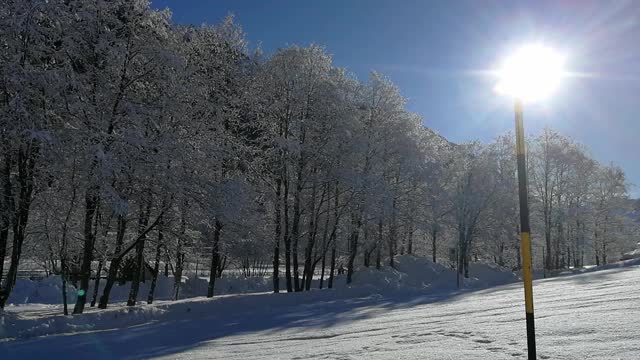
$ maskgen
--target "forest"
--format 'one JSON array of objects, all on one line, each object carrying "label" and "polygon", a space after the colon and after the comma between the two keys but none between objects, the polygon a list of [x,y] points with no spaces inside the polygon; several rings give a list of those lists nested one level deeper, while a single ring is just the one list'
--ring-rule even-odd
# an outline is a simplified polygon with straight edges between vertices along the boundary
[{"label": "forest", "polygon": [[[68,311],[66,294],[61,294],[65,312],[81,313],[89,306],[108,307],[112,286],[126,278],[131,284],[127,305],[134,306],[141,301],[153,302],[155,285],[159,275],[175,278],[173,298],[178,300],[184,276],[193,276],[194,265],[205,271],[209,286],[201,295],[213,297],[215,281],[230,271],[271,278],[274,292],[293,292],[333,286],[336,276],[344,276],[350,284],[357,269],[393,267],[396,255],[415,254],[452,267],[468,278],[470,262],[494,263],[517,272],[521,267],[515,146],[513,133],[497,134],[493,142],[452,143],[426,126],[421,116],[406,110],[407,101],[390,79],[375,71],[365,81],[334,65],[329,50],[317,45],[283,47],[269,54],[249,45],[242,29],[231,15],[216,25],[185,26],[172,23],[170,10],[154,10],[148,0],[1,0],[0,25],[0,309],[5,307],[23,263],[36,263],[48,273],[77,288],[78,295]],[[556,270],[611,263],[636,246],[638,225],[623,168],[596,161],[585,146],[549,127],[527,138],[534,267],[550,275]],[[148,295],[139,293],[142,279],[152,282]]]}]

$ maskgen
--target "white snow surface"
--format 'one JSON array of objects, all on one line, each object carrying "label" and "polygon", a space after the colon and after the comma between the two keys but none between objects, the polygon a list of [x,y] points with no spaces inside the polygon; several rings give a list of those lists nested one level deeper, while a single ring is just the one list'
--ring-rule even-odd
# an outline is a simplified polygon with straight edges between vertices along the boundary
[{"label": "white snow surface", "polygon": [[[60,316],[59,305],[28,305],[9,307],[0,320],[0,347],[0,359],[79,358],[106,359],[120,358],[137,359],[155,358],[172,359],[505,359],[527,358],[522,286],[517,283],[482,289],[486,285],[513,280],[514,276],[488,266],[480,267],[494,275],[467,281],[462,292],[450,287],[451,271],[419,258],[401,257],[396,270],[385,270],[375,275],[372,270],[358,272],[354,280],[356,286],[327,290],[288,294],[265,293],[225,295],[210,299],[200,297],[173,302],[166,301],[129,308],[119,304],[102,311],[91,309],[81,316]],[[538,354],[539,359],[636,359],[640,353],[640,261],[633,260],[586,273],[534,281]],[[416,272],[426,275],[419,279]],[[441,270],[441,276],[433,276]]]}]

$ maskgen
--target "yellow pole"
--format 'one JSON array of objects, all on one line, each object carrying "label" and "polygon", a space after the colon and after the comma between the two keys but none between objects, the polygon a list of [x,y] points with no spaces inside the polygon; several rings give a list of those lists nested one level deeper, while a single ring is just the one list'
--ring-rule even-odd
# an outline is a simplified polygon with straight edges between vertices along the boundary
[{"label": "yellow pole", "polygon": [[519,190],[520,216],[521,226],[521,247],[523,270],[523,275],[525,298],[525,303],[527,334],[528,360],[536,360],[536,354],[534,316],[532,280],[532,264],[531,251],[530,232],[529,211],[528,206],[527,173],[523,118],[523,108],[522,101],[518,99],[515,104],[515,117],[517,160],[517,167]]}]

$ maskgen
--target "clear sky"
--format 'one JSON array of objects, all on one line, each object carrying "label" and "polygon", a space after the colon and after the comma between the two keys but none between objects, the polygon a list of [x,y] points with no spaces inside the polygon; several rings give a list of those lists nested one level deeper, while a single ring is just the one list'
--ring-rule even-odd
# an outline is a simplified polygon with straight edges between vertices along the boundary
[{"label": "clear sky", "polygon": [[[568,53],[567,68],[583,75],[566,81],[551,100],[525,107],[526,132],[533,133],[548,125],[586,145],[596,159],[604,163],[612,162],[624,168],[631,183],[640,185],[640,149],[638,142],[640,129],[640,1],[560,0],[550,1],[409,0],[151,0],[154,7],[172,9],[174,22],[185,24],[217,23],[231,12],[245,31],[252,47],[259,45],[269,54],[281,46],[316,43],[325,46],[337,66],[344,67],[365,81],[370,70],[376,70],[385,74],[397,84],[408,101],[408,108],[422,116],[426,125],[455,142],[476,139],[486,141],[513,128],[512,107],[509,101],[494,94],[492,80],[480,72],[494,67],[508,50],[522,43],[541,42]],[[640,195],[640,187],[631,189],[634,196]]]}]

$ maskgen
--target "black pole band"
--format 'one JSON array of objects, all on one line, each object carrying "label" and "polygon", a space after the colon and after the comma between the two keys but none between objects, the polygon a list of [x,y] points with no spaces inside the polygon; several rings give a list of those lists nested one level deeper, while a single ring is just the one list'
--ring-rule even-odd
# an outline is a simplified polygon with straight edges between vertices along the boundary
[{"label": "black pole band", "polygon": [[530,360],[535,360],[536,358],[535,330],[534,319],[534,313],[526,313],[527,336],[528,358]]}]

